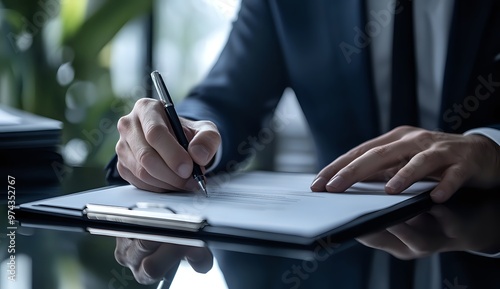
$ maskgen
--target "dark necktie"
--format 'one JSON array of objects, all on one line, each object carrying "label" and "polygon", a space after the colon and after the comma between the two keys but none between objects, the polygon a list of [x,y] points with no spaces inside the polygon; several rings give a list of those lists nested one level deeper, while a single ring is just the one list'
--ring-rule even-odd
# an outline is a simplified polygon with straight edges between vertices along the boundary
[{"label": "dark necktie", "polygon": [[413,28],[413,15],[412,0],[402,0],[396,8],[394,24],[392,71],[392,91],[391,106],[390,127],[393,128],[402,125],[406,125],[419,126],[418,107],[416,81],[415,46]]}]

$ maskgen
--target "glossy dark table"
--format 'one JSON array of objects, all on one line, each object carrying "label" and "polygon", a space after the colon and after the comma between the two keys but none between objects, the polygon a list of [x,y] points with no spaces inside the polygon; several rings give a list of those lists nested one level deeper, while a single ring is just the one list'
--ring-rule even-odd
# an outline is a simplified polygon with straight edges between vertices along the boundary
[{"label": "glossy dark table", "polygon": [[[240,251],[229,244],[210,249],[205,247],[190,247],[146,240],[91,235],[86,232],[69,228],[38,228],[18,226],[15,230],[15,240],[12,244],[12,230],[7,216],[8,184],[6,175],[5,188],[2,193],[0,230],[1,288],[156,288],[160,285],[164,288],[242,288],[428,288],[462,289],[469,288],[500,288],[500,192],[464,190],[449,202],[443,205],[431,205],[422,212],[398,224],[391,224],[388,228],[375,231],[351,240],[345,240],[331,248],[308,248],[309,254],[297,254],[295,250],[262,250],[257,254]],[[100,168],[73,168],[60,183],[45,185],[31,186],[18,182],[14,185],[17,204],[47,197],[105,186],[104,173]],[[9,272],[9,264],[11,256],[15,257],[15,272]],[[9,280],[11,273],[15,274],[15,282]]]}]

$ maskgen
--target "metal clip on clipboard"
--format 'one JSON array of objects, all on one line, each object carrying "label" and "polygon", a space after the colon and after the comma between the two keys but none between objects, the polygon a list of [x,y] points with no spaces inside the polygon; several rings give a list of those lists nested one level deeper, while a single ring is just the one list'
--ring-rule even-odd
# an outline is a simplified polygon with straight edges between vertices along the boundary
[{"label": "metal clip on clipboard", "polygon": [[143,207],[139,210],[134,210],[126,207],[122,207],[103,205],[87,204],[83,212],[88,219],[116,223],[123,223],[127,224],[160,228],[195,232],[201,229],[207,224],[205,219],[197,216],[184,214],[176,214],[173,212],[153,210],[149,211]]}]

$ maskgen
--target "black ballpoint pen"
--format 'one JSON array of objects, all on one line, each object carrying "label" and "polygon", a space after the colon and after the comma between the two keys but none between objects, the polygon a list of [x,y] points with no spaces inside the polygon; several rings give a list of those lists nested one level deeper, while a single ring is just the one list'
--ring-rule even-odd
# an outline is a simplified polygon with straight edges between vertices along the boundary
[{"label": "black ballpoint pen", "polygon": [[[186,137],[178,116],[175,109],[173,102],[165,84],[162,77],[158,71],[152,71],[151,76],[159,97],[165,108],[167,115],[176,138],[180,145],[187,151],[189,143]],[[193,162],[193,177],[197,182],[200,188],[205,194],[206,197],[208,197],[208,192],[206,188],[206,185],[204,176],[199,165]]]}]

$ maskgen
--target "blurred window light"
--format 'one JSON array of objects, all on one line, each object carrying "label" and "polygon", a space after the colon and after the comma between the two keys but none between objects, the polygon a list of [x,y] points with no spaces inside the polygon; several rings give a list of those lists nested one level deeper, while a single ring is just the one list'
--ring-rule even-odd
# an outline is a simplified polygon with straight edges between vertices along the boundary
[{"label": "blurred window light", "polygon": [[221,16],[231,20],[235,19],[240,4],[240,0],[203,0],[206,4],[215,9],[217,13]]},{"label": "blurred window light", "polygon": [[144,68],[144,63],[143,56],[146,52],[146,38],[144,34],[145,26],[145,18],[140,18],[126,24],[114,38],[110,47],[110,61],[111,81],[113,92],[118,96],[124,98],[130,97],[132,92],[142,85],[141,75],[149,75],[149,69]]},{"label": "blurred window light", "polygon": [[195,272],[186,260],[182,260],[175,276],[169,289],[194,288],[219,289],[226,289],[228,288],[223,274],[218,264],[216,259],[214,257],[214,261],[212,269],[208,272],[204,274],[199,273]]},{"label": "blurred window light", "polygon": [[95,84],[89,81],[74,81],[68,89],[66,93],[66,106],[70,109],[85,109],[91,107],[97,100],[99,93],[97,88]]},{"label": "blurred window light", "polygon": [[89,149],[88,144],[90,144],[84,141],[85,140],[75,138],[69,141],[64,147],[62,152],[66,163],[69,165],[79,166],[85,161],[89,153]]},{"label": "blurred window light", "polygon": [[153,56],[155,68],[162,72],[174,98],[184,97],[192,87],[202,80],[216,61],[228,37],[231,27],[231,22],[235,17],[239,7],[240,0],[172,0],[168,1],[157,1],[155,10],[155,42]]},{"label": "blurred window light", "polygon": [[32,34],[29,33],[25,31],[22,31],[15,39],[15,44],[18,51],[22,52],[27,50],[31,47],[33,40]]},{"label": "blurred window light", "polygon": [[110,67],[113,93],[122,98],[129,99],[136,99],[147,96],[149,89],[149,73],[154,70],[160,70],[164,76],[174,98],[178,99],[185,96],[189,90],[205,76],[216,60],[226,41],[231,27],[231,22],[236,16],[239,6],[240,0],[170,0],[168,1],[156,1],[153,11],[153,67],[149,67],[144,56],[147,52],[147,17],[143,17],[126,24],[115,37],[110,45]]},{"label": "blurred window light", "polygon": [[64,63],[58,68],[56,77],[58,82],[61,86],[65,86],[71,83],[74,79],[75,72],[71,64],[72,63]]},{"label": "blurred window light", "polygon": [[[0,263],[0,288],[5,289],[28,289],[35,288],[32,283],[32,258],[25,254],[15,254],[14,263],[15,261],[15,266],[9,265],[11,261],[10,257],[4,260]],[[15,281],[11,281],[8,277],[13,275],[10,273],[14,273],[15,277]]]}]

